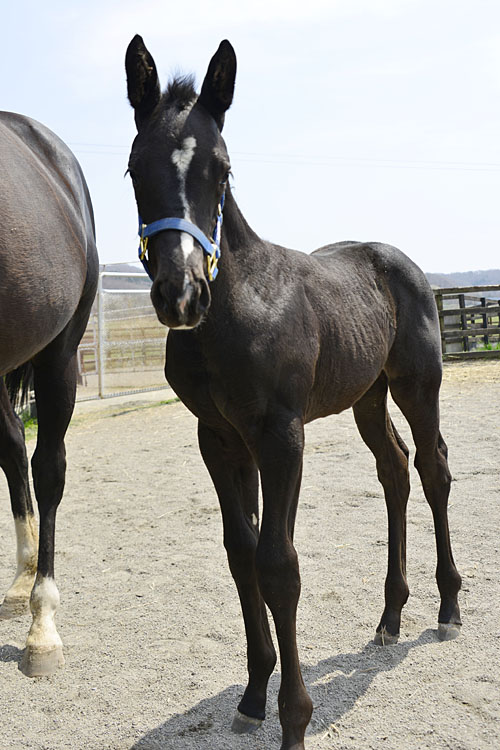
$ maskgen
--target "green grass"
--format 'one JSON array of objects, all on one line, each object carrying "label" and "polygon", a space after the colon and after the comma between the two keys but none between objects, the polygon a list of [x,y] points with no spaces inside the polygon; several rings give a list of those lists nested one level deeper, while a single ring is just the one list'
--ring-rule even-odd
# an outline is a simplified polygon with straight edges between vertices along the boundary
[{"label": "green grass", "polygon": [[29,415],[29,411],[27,410],[21,414],[21,417],[24,425],[25,435],[25,440],[30,440],[36,438],[38,429],[37,420]]},{"label": "green grass", "polygon": [[500,341],[499,341],[495,343],[489,343],[485,344],[483,343],[477,346],[477,349],[480,350],[496,351],[500,351]]}]

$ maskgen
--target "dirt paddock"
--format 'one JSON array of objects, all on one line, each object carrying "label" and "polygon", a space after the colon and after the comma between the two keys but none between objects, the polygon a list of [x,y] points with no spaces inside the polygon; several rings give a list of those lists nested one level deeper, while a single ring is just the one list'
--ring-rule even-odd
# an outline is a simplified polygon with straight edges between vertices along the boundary
[{"label": "dirt paddock", "polygon": [[[278,750],[281,732],[277,712],[278,671],[271,677],[267,720],[257,734],[248,737],[232,736],[229,726],[244,685],[246,665],[243,625],[236,592],[226,564],[216,497],[197,449],[195,421],[180,403],[160,404],[161,392],[146,402],[105,402],[98,408],[79,407],[67,437],[68,471],[65,497],[58,513],[56,571],[62,601],[56,622],[65,646],[66,666],[52,677],[29,680],[17,669],[29,624],[29,618],[0,622],[0,750],[28,748],[39,750]],[[500,533],[500,361],[446,365],[442,395],[442,432],[448,444],[454,480],[450,500],[450,522],[456,562],[463,577],[461,603],[464,625],[459,640],[440,644],[436,636],[438,600],[434,577],[435,551],[431,514],[413,470],[408,525],[408,575],[411,595],[404,610],[400,643],[384,649],[370,642],[382,610],[387,540],[385,507],[372,456],[358,437],[351,412],[314,423],[307,428],[304,478],[295,534],[303,582],[298,618],[298,638],[304,678],[315,708],[306,739],[307,750],[483,750],[500,747]],[[14,574],[14,532],[5,480],[0,484],[0,591],[5,592]],[[412,449],[408,428],[394,406],[394,421]]]}]

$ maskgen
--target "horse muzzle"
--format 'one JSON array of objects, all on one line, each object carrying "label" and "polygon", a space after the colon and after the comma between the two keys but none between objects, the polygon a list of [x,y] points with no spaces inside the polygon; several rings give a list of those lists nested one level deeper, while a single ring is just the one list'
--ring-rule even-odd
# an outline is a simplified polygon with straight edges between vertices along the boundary
[{"label": "horse muzzle", "polygon": [[151,291],[151,298],[160,322],[169,328],[182,330],[195,328],[202,320],[210,305],[210,292],[207,280],[204,276],[196,277],[191,271],[186,271],[183,285],[174,285],[166,279],[155,279]]}]

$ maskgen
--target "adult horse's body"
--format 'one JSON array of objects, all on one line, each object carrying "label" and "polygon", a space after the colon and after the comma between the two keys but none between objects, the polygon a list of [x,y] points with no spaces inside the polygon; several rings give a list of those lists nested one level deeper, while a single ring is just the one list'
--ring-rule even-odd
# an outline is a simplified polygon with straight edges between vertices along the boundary
[{"label": "adult horse's body", "polygon": [[[1,112],[0,121],[0,376],[0,411],[0,463],[7,477],[17,536],[17,572],[0,608],[0,620],[24,614],[30,604],[33,619],[20,668],[29,676],[48,674],[63,662],[62,644],[53,620],[60,596],[54,580],[54,539],[56,511],[63,492],[66,465],[64,438],[74,407],[77,374],[76,361],[77,348],[85,329],[96,290],[98,267],[92,207],[84,177],[74,156],[59,138],[41,124],[20,115]],[[37,409],[38,435],[32,466],[35,492],[40,516],[39,545],[28,481],[28,468],[22,423],[14,411],[8,391],[14,401],[18,387],[27,388],[33,378]]]},{"label": "adult horse's body", "polygon": [[[301,583],[293,534],[301,476],[305,422],[352,407],[362,437],[375,455],[379,479],[384,487],[389,519],[389,556],[384,609],[375,639],[382,644],[398,640],[401,610],[408,596],[405,568],[406,507],[409,491],[408,450],[386,413],[387,386],[410,424],[417,449],[416,464],[434,516],[438,556],[437,579],[441,597],[439,634],[443,639],[456,636],[461,621],[456,597],[461,584],[448,541],[447,504],[450,483],[445,444],[439,432],[438,395],[441,379],[441,355],[436,309],[431,291],[421,271],[397,249],[376,243],[342,243],[326,247],[309,256],[262,241],[245,222],[226,183],[231,165],[220,130],[233,95],[236,63],[231,44],[223,41],[211,62],[199,98],[188,81],[176,81],[161,95],[155,64],[139,36],[129,44],[126,61],[129,95],[138,128],[129,163],[141,220],[141,234],[148,243],[147,267],[153,280],[152,299],[160,320],[168,326],[166,378],[197,419],[200,450],[215,485],[222,511],[225,547],[241,601],[247,634],[249,680],[232,728],[251,732],[264,718],[267,681],[277,661],[266,616],[266,603],[273,614],[280,650],[282,674],[279,702],[283,750],[302,750],[312,705],[301,678],[294,625]],[[219,273],[212,285],[213,258],[206,259],[193,224],[207,236],[212,236],[225,192]],[[262,521],[259,532],[258,486],[260,476],[263,498]]]}]

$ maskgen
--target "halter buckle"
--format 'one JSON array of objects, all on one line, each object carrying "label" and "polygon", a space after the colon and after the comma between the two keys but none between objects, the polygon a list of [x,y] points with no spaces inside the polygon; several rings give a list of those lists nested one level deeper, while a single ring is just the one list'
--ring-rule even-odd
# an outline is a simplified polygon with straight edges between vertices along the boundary
[{"label": "halter buckle", "polygon": [[220,249],[216,244],[212,242],[213,254],[207,254],[207,268],[209,280],[211,282],[215,279],[218,273],[218,269],[217,264],[220,257]]},{"label": "halter buckle", "polygon": [[142,262],[146,258],[148,242],[149,237],[144,237],[144,232],[148,226],[145,224],[141,224],[140,245],[140,252],[139,257]]}]

